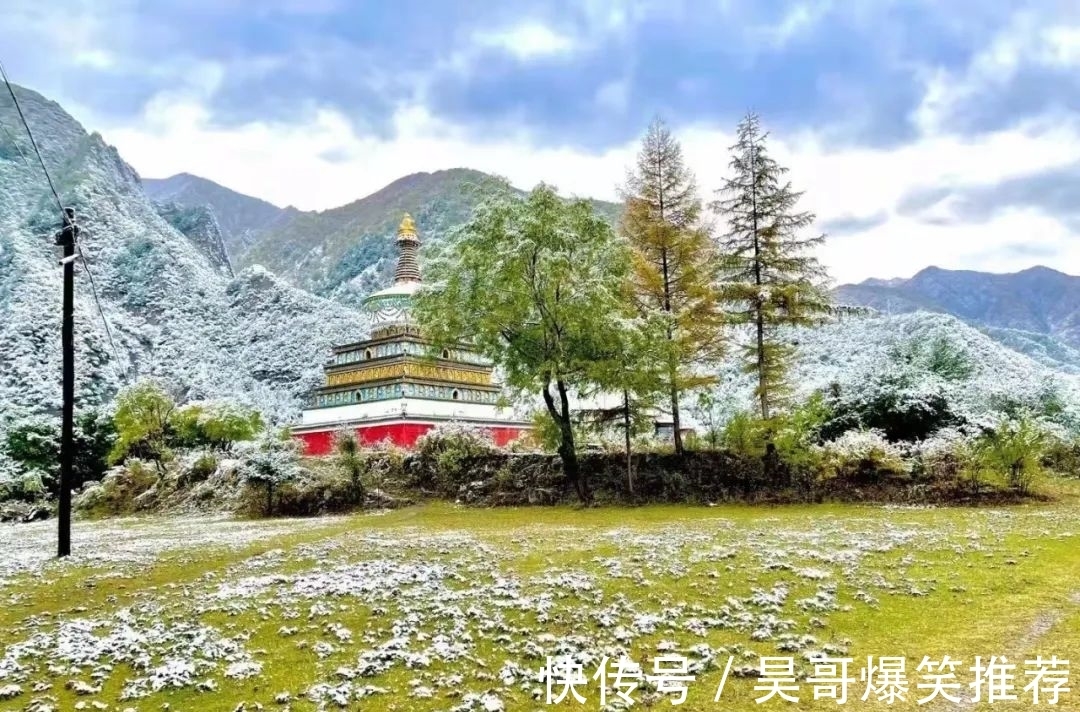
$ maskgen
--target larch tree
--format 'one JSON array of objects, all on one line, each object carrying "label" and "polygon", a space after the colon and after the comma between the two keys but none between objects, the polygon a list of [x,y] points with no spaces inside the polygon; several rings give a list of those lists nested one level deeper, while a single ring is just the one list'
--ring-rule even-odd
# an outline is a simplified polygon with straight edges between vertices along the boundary
[{"label": "larch tree", "polygon": [[641,314],[647,318],[661,317],[664,321],[663,388],[669,401],[673,423],[675,451],[679,454],[685,452],[681,436],[680,397],[685,391],[709,384],[716,377],[702,370],[702,366],[718,360],[723,353],[723,316],[716,287],[719,264],[711,237],[700,223],[701,207],[694,176],[684,163],[681,147],[661,120],[656,119],[650,125],[643,140],[634,168],[629,171],[623,193],[625,204],[619,230],[631,244],[633,256],[631,282],[634,300]]},{"label": "larch tree", "polygon": [[762,131],[758,115],[749,112],[738,126],[736,143],[731,147],[731,177],[726,179],[712,208],[727,221],[728,232],[718,240],[724,268],[720,290],[732,323],[748,325],[752,338],[743,346],[744,370],[756,377],[755,395],[762,418],[766,420],[791,391],[788,377],[796,346],[784,336],[786,328],[818,324],[830,310],[826,272],[812,252],[824,242],[824,234],[804,235],[816,219],[813,213],[796,209],[803,192],[795,191],[785,176],[788,169],[778,164],[767,152],[767,133]]},{"label": "larch tree", "polygon": [[571,394],[589,390],[608,370],[603,365],[617,350],[623,325],[620,296],[629,268],[629,250],[587,200],[563,201],[552,187],[541,184],[525,197],[516,196],[506,184],[475,210],[470,220],[456,229],[427,266],[428,285],[418,296],[415,313],[422,331],[436,348],[462,342],[491,359],[514,391],[542,395],[546,410],[560,431],[558,451],[567,477],[584,503],[591,499],[590,490],[578,464],[570,401]]}]

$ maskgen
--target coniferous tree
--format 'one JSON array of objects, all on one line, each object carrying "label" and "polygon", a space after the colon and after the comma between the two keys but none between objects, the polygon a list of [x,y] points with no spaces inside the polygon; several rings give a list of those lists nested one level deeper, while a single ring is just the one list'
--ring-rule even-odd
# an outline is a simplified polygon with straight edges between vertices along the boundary
[{"label": "coniferous tree", "polygon": [[715,250],[707,232],[699,223],[701,207],[693,174],[685,165],[680,145],[661,120],[656,118],[648,128],[634,167],[629,173],[624,190],[625,208],[619,228],[633,248],[632,290],[641,315],[652,318],[659,316],[665,320],[664,369],[663,388],[670,400],[676,453],[683,453],[679,399],[684,391],[709,383],[714,377],[698,372],[700,364],[718,360],[722,352],[722,315],[716,287],[718,263]]},{"label": "coniferous tree", "polygon": [[719,191],[722,197],[713,203],[713,208],[728,221],[728,233],[718,240],[724,269],[720,291],[733,323],[750,325],[753,339],[744,346],[745,371],[757,377],[755,393],[763,420],[769,418],[774,406],[782,402],[790,387],[788,376],[795,346],[784,338],[784,328],[817,324],[830,309],[824,284],[828,276],[811,251],[824,242],[824,235],[802,236],[815,220],[814,213],[795,209],[802,193],[794,190],[785,177],[787,170],[770,157],[758,116],[750,112],[738,126],[736,143],[731,147],[730,176]]}]

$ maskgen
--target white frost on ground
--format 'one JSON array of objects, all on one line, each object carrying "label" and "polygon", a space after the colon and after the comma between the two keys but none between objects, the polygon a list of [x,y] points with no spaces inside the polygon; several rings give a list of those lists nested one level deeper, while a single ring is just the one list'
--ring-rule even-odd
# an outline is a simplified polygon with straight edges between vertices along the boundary
[{"label": "white frost on ground", "polygon": [[[569,655],[589,669],[604,656],[616,657],[642,647],[687,656],[695,673],[714,668],[730,654],[751,666],[761,654],[794,654],[804,661],[848,652],[850,642],[828,620],[837,611],[870,606],[889,596],[932,596],[948,582],[919,576],[920,563],[933,556],[950,556],[987,565],[1003,565],[1001,542],[1006,531],[1058,537],[1074,536],[1074,524],[1064,513],[967,512],[951,526],[914,524],[901,513],[868,509],[866,518],[821,516],[813,522],[763,518],[748,524],[715,519],[641,530],[538,527],[482,540],[465,532],[436,533],[413,528],[364,530],[249,557],[223,570],[209,571],[178,584],[139,591],[133,604],[113,610],[72,609],[56,615],[30,616],[6,634],[0,653],[0,698],[47,703],[62,688],[110,706],[145,697],[156,708],[155,693],[171,688],[195,688],[209,701],[222,692],[273,673],[274,654],[250,642],[259,633],[308,657],[303,690],[265,690],[264,704],[304,700],[320,709],[345,708],[364,698],[449,698],[447,709],[497,711],[533,700],[544,686],[545,656]],[[76,529],[76,558],[64,565],[50,562],[53,528],[49,523],[4,529],[0,544],[5,581],[0,581],[0,597],[16,598],[12,579],[53,576],[61,567],[89,564],[105,575],[132,576],[157,557],[214,546],[243,547],[259,540],[316,526],[312,521],[237,522],[224,518],[81,523]],[[510,564],[536,553],[547,558],[543,568],[520,573]],[[721,646],[710,645],[710,636],[721,630],[743,642]],[[559,553],[605,552],[575,566]],[[122,692],[112,700],[100,692],[105,684]]]}]

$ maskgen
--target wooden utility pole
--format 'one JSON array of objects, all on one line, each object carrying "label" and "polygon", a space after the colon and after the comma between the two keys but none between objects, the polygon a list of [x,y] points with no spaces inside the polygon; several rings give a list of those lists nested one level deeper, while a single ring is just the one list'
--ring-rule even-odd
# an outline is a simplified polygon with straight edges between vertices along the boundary
[{"label": "wooden utility pole", "polygon": [[63,267],[62,348],[62,397],[63,401],[60,464],[58,557],[69,556],[71,549],[71,493],[73,480],[74,438],[74,264],[76,257],[76,245],[79,229],[75,222],[75,210],[69,207],[64,209],[63,226],[56,236],[56,244],[63,247],[63,257],[60,262]]}]

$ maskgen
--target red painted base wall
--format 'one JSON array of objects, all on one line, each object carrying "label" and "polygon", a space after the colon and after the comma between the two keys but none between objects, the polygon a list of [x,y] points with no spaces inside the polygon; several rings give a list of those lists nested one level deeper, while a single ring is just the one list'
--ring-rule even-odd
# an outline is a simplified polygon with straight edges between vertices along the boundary
[{"label": "red painted base wall", "polygon": [[[372,445],[386,441],[403,448],[412,448],[421,435],[435,427],[435,423],[393,423],[356,427],[355,431],[361,444]],[[293,437],[303,442],[304,455],[316,457],[331,454],[336,430],[294,433]],[[489,432],[495,444],[500,447],[505,446],[529,430],[525,426],[479,426]]]}]

